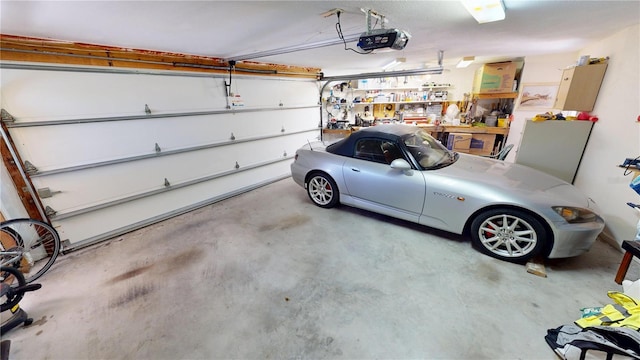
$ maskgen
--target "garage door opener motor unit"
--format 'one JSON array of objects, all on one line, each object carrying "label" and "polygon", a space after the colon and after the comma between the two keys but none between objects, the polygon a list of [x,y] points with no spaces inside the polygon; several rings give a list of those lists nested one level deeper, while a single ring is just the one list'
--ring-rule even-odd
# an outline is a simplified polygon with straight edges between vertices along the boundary
[{"label": "garage door opener motor unit", "polygon": [[376,29],[363,33],[360,37],[357,46],[361,49],[367,51],[384,48],[389,48],[397,50],[403,50],[409,39],[407,33],[401,30],[395,29]]},{"label": "garage door opener motor unit", "polygon": [[[388,48],[396,50],[401,50],[405,48],[410,37],[410,35],[405,31],[397,29],[386,29],[384,23],[385,25],[386,20],[385,16],[372,9],[360,9],[366,13],[367,31],[361,34],[358,41],[357,46],[364,51],[372,51],[378,49]],[[381,29],[373,29],[372,23],[374,18],[377,18],[381,25]]]}]

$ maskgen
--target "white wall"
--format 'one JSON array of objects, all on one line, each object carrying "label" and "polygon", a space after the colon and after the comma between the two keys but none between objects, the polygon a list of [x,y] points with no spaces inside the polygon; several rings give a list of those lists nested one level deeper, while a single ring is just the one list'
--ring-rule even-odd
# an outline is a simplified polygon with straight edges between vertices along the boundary
[{"label": "white wall", "polygon": [[[628,185],[632,177],[623,175],[623,169],[616,167],[626,158],[634,158],[640,155],[640,124],[636,120],[640,113],[640,25],[635,25],[591,45],[579,52],[558,54],[551,56],[526,57],[522,83],[560,83],[563,68],[575,63],[581,55],[589,55],[593,57],[610,57],[609,64],[592,114],[598,117],[599,121],[595,124],[574,184],[599,204],[607,226],[603,234],[604,238],[614,244],[619,244],[624,240],[633,239],[638,218],[626,202],[640,202],[640,198]],[[526,119],[545,111],[521,111],[516,108],[507,143],[514,143],[516,146],[506,160],[512,162],[516,155],[521,132]],[[555,108],[554,113],[561,111]]]},{"label": "white wall", "polygon": [[640,124],[636,121],[640,113],[640,25],[635,25],[617,33],[582,50],[579,55],[589,55],[593,57],[609,56],[610,60],[605,76],[593,113],[600,119],[595,125],[580,168],[575,183],[600,205],[607,224],[604,234],[607,238],[618,243],[633,239],[638,218],[633,210],[625,204],[629,202],[640,203],[640,196],[629,187],[632,176],[623,176],[623,169],[616,167],[626,158],[634,158],[640,155]]},{"label": "white wall", "polygon": [[[569,65],[574,64],[577,58],[577,53],[564,53],[551,55],[526,57],[524,67],[518,88],[522,90],[522,85],[542,83],[559,84],[561,79],[563,69]],[[510,127],[509,136],[507,140],[507,144],[514,144],[514,148],[507,156],[506,161],[513,162],[517,154],[522,132],[527,119],[531,118],[540,112],[544,112],[547,110],[537,111],[525,111],[519,110],[517,104],[520,99],[516,99],[515,109]],[[555,113],[559,112],[556,109]]]}]

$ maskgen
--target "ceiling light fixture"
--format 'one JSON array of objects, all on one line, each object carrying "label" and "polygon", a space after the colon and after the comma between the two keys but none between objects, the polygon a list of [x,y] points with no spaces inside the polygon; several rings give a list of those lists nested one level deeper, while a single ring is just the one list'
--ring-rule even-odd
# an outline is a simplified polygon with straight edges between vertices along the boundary
[{"label": "ceiling light fixture", "polygon": [[406,58],[397,58],[395,59],[389,63],[383,66],[382,68],[384,71],[389,70],[405,62],[406,60]]},{"label": "ceiling light fixture", "polygon": [[460,60],[456,66],[458,68],[465,68],[469,66],[470,64],[474,62],[475,58],[474,56],[467,56],[469,57],[464,57]]},{"label": "ceiling light fixture", "polygon": [[477,22],[481,24],[484,23],[505,20],[505,10],[503,0],[460,0],[470,14],[475,18]]}]

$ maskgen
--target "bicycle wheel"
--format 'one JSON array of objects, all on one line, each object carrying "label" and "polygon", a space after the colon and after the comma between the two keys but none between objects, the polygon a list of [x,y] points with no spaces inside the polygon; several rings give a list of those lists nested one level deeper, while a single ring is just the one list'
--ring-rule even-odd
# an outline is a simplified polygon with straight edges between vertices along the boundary
[{"label": "bicycle wheel", "polygon": [[26,283],[30,283],[42,276],[52,265],[55,261],[60,251],[60,239],[56,230],[48,224],[38,220],[25,218],[23,219],[13,219],[0,223],[0,230],[4,238],[12,237],[23,252],[22,258],[19,263],[15,263],[14,266],[19,268],[24,275]]},{"label": "bicycle wheel", "polygon": [[24,291],[15,291],[16,288],[24,286],[26,283],[25,278],[19,270],[13,267],[0,267],[0,312],[3,312],[12,308],[23,298]]},{"label": "bicycle wheel", "polygon": [[20,244],[22,243],[19,236],[13,229],[9,228],[4,228],[0,230],[0,266],[14,266],[19,267],[19,264],[22,258],[22,247]]}]

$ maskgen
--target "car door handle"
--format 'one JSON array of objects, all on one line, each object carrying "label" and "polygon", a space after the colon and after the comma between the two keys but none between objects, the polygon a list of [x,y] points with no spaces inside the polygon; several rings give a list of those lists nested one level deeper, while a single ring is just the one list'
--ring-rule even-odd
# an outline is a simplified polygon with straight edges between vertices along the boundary
[{"label": "car door handle", "polygon": [[353,168],[352,166],[351,170],[355,172],[360,172],[360,169],[356,168]]}]

